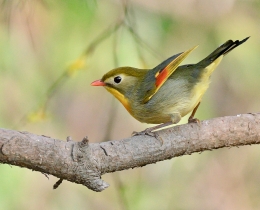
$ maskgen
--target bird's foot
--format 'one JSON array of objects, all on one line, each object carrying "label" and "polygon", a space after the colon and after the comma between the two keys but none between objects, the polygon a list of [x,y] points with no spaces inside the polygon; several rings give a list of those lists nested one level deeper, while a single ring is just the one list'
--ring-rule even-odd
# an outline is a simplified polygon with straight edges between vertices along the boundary
[{"label": "bird's foot", "polygon": [[189,118],[188,121],[188,123],[198,123],[196,124],[200,125],[200,120],[196,118]]},{"label": "bird's foot", "polygon": [[159,141],[160,141],[161,146],[162,146],[164,142],[163,143],[163,139],[156,133],[151,131],[154,129],[148,128],[144,130],[139,132],[134,131],[132,134],[132,136],[145,135],[147,135],[155,138]]},{"label": "bird's foot", "polygon": [[150,129],[145,129],[145,130],[138,132],[134,131],[132,134],[132,136],[145,135],[151,136],[152,137],[156,137],[156,134],[149,130]]}]

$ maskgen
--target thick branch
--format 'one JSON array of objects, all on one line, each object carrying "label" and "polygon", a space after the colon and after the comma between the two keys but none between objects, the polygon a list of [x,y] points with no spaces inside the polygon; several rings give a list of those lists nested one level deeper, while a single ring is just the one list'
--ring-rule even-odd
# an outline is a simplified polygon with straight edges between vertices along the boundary
[{"label": "thick branch", "polygon": [[101,180],[101,175],[107,173],[138,167],[179,156],[225,147],[229,147],[256,144],[260,143],[260,114],[247,114],[225,117],[202,121],[200,125],[194,123],[182,125],[159,131],[157,133],[163,144],[153,137],[147,136],[136,136],[118,141],[111,141],[99,143],[89,143],[86,137],[81,142],[65,141],[54,139],[44,136],[40,136],[25,132],[21,132],[4,129],[0,129],[0,162],[24,167],[35,170],[77,183],[82,184],[95,191],[101,191],[110,185]]}]

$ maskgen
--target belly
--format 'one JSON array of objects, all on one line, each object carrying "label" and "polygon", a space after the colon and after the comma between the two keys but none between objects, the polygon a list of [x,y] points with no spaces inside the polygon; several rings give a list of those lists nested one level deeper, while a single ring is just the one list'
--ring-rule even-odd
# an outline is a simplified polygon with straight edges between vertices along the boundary
[{"label": "belly", "polygon": [[201,100],[201,99],[208,87],[210,81],[195,84],[191,84],[186,80],[175,80],[173,84],[166,82],[150,100],[145,104],[135,103],[131,109],[131,115],[139,121],[145,123],[158,124],[167,122],[171,121],[171,114],[175,113],[179,113],[183,117],[192,111]]}]

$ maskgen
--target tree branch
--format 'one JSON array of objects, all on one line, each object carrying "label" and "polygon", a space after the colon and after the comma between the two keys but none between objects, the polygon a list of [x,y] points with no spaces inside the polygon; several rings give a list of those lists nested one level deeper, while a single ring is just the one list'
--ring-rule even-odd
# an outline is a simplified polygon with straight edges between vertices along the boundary
[{"label": "tree branch", "polygon": [[0,162],[27,168],[42,172],[46,174],[51,174],[60,178],[55,188],[60,184],[63,179],[83,185],[95,191],[101,191],[110,186],[100,178],[102,174],[138,167],[179,156],[225,147],[230,147],[257,144],[260,142],[260,113],[254,114],[243,114],[235,116],[222,117],[203,121],[199,124],[194,123],[171,127],[157,132],[158,136],[162,139],[163,144],[153,137],[147,136],[136,136],[118,141],[111,141],[99,143],[89,143],[86,136],[81,142],[74,142],[69,137],[67,141],[59,140],[44,136],[37,135],[26,132],[22,132],[4,129],[0,129]]}]

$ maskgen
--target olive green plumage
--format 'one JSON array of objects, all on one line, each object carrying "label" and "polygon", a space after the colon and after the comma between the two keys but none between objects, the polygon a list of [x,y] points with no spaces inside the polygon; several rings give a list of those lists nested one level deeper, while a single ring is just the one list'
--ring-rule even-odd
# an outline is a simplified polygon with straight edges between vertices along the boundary
[{"label": "olive green plumage", "polygon": [[[181,118],[194,110],[201,100],[210,83],[210,76],[225,55],[232,50],[246,41],[249,37],[241,41],[234,41],[230,40],[226,42],[201,61],[196,64],[192,64],[179,66],[179,64],[194,48],[186,52],[177,54],[169,58],[151,70],[147,69],[140,69],[129,67],[122,67],[114,69],[105,74],[101,80],[93,82],[92,85],[97,86],[103,86],[117,98],[122,103],[132,116],[141,122],[157,124],[171,121],[173,123],[178,123]],[[161,85],[161,79],[165,76],[162,74],[168,74],[166,79]],[[170,72],[170,68],[175,68]]]}]

